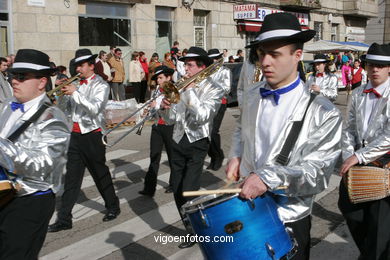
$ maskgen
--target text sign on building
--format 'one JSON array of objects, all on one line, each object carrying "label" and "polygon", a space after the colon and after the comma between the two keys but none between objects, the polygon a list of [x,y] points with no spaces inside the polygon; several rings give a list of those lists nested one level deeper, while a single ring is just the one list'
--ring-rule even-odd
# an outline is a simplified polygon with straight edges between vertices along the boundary
[{"label": "text sign on building", "polygon": [[257,5],[255,4],[247,4],[245,5],[236,5],[233,7],[233,11],[234,19],[252,19],[257,18],[256,13],[257,9]]},{"label": "text sign on building", "polygon": [[45,0],[28,0],[27,2],[28,6],[32,6],[45,7]]},{"label": "text sign on building", "polygon": [[[281,10],[277,10],[262,8],[258,8],[258,17],[257,21],[264,21],[265,16],[269,14],[282,12],[285,12]],[[302,25],[307,26],[309,23],[309,16],[307,13],[303,13],[289,12],[295,15],[298,19],[301,26]]]}]

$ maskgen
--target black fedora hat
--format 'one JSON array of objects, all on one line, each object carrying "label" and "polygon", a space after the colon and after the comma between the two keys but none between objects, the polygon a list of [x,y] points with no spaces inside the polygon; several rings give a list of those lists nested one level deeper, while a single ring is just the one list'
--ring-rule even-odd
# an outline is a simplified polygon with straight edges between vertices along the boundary
[{"label": "black fedora hat", "polygon": [[379,64],[390,65],[390,45],[388,44],[383,44],[381,45],[377,43],[373,43],[369,48],[366,55],[362,55],[361,60],[366,62],[368,63]]},{"label": "black fedora hat", "polygon": [[33,73],[43,75],[49,75],[53,74],[56,70],[56,68],[51,67],[48,55],[40,51],[33,49],[19,49],[16,55],[14,63],[9,70],[10,72],[15,74],[18,73]]},{"label": "black fedora hat", "polygon": [[74,63],[76,64],[80,64],[80,63],[92,60],[95,60],[98,55],[99,54],[92,54],[91,50],[86,48],[82,49],[80,49],[76,50],[75,54]]},{"label": "black fedora hat", "polygon": [[223,53],[220,53],[218,49],[214,48],[213,49],[209,49],[208,52],[208,57],[214,59],[218,59],[222,57]]},{"label": "black fedora hat", "polygon": [[164,65],[160,66],[159,66],[155,68],[155,73],[152,77],[151,79],[154,80],[156,80],[158,75],[163,74],[173,75],[174,73],[174,69],[172,69]]},{"label": "black fedora hat", "polygon": [[207,66],[213,63],[213,61],[210,57],[209,59],[207,52],[203,49],[199,47],[193,46],[191,47],[190,47],[186,55],[179,58],[180,61],[184,61],[187,59],[191,59],[200,60],[204,62],[206,66]]},{"label": "black fedora hat", "polygon": [[312,64],[317,63],[325,63],[329,61],[329,59],[327,55],[325,54],[317,54],[314,56],[314,60],[310,63]]},{"label": "black fedora hat", "polygon": [[297,17],[292,14],[283,12],[285,13],[275,13],[265,16],[259,35],[256,38],[250,45],[246,46],[247,49],[255,45],[272,41],[279,40],[285,40],[291,42],[300,42],[304,43],[310,40],[315,36],[316,32],[313,30],[308,30],[302,31],[301,26],[298,21]]}]

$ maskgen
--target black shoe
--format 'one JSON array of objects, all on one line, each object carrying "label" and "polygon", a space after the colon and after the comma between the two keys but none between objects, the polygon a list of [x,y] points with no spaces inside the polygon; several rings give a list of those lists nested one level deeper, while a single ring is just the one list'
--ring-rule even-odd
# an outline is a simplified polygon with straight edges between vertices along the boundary
[{"label": "black shoe", "polygon": [[117,217],[120,213],[121,212],[120,209],[116,209],[118,210],[111,210],[107,211],[107,212],[103,218],[103,222],[106,222],[116,219]]},{"label": "black shoe", "polygon": [[154,196],[154,192],[144,191],[146,190],[142,190],[138,192],[140,194],[146,196],[153,197]]},{"label": "black shoe", "polygon": [[173,191],[172,185],[171,187],[170,185],[165,188],[165,193],[172,193]]},{"label": "black shoe", "polygon": [[214,167],[215,161],[212,159],[210,162],[210,163],[206,169],[208,170],[212,170]]},{"label": "black shoe", "polygon": [[221,159],[216,159],[214,163],[212,168],[211,169],[215,171],[219,170],[222,166],[224,158],[219,158]]},{"label": "black shoe", "polygon": [[195,245],[197,243],[195,242],[191,242],[189,241],[187,242],[188,241],[184,242],[178,245],[179,248],[182,249],[189,248]]},{"label": "black shoe", "polygon": [[50,233],[58,232],[64,230],[68,230],[72,228],[72,224],[70,223],[71,224],[62,223],[57,221],[53,224],[48,226],[48,231],[46,232],[52,232]]}]

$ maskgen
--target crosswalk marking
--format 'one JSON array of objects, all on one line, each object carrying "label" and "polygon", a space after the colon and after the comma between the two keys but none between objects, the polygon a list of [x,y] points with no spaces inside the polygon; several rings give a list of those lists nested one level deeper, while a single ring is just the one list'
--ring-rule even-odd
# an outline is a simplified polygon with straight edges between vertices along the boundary
[{"label": "crosswalk marking", "polygon": [[106,153],[106,159],[107,161],[115,159],[129,155],[134,154],[139,152],[135,150],[129,150],[119,149],[117,150],[111,151]]}]

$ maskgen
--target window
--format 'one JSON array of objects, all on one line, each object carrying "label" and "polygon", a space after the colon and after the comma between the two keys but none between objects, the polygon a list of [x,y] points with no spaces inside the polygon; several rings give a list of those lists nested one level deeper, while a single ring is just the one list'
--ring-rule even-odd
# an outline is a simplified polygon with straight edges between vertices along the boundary
[{"label": "window", "polygon": [[194,45],[201,48],[206,49],[206,28],[207,11],[199,10],[194,10],[194,18],[193,22],[194,26]]},{"label": "window", "polygon": [[7,13],[8,11],[8,0],[0,0],[0,13]]},{"label": "window", "polygon": [[164,57],[164,53],[169,52],[172,42],[172,13],[173,9],[169,7],[164,7],[156,6],[156,51],[159,55],[159,57]]},{"label": "window", "polygon": [[332,24],[331,33],[331,41],[337,41],[338,39],[338,24]]},{"label": "window", "polygon": [[129,18],[130,8],[128,5],[102,3],[86,2],[86,15],[81,15],[79,18],[79,36],[80,46],[107,46],[111,45],[120,46],[128,46],[128,42],[131,42],[131,22]]},{"label": "window", "polygon": [[314,37],[314,41],[322,40],[323,38],[323,23],[321,22],[314,22],[314,30],[316,31],[316,35]]}]

